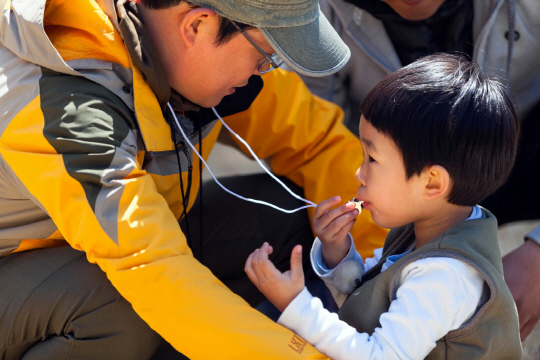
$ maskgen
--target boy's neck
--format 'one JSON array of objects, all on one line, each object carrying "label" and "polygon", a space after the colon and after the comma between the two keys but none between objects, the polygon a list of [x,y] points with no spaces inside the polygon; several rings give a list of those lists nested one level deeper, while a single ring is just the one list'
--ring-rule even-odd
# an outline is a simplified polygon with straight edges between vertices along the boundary
[{"label": "boy's neck", "polygon": [[444,208],[432,213],[434,215],[414,223],[414,228],[416,240],[416,249],[420,248],[439,235],[454,225],[467,219],[472,214],[472,206],[459,206],[448,204]]}]

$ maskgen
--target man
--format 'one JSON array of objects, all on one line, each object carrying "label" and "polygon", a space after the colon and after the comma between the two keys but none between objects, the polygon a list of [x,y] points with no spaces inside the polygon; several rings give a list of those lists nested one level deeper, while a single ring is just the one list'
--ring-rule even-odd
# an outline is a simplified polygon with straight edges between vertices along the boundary
[{"label": "man", "polygon": [[[490,0],[425,0],[412,2],[404,0],[323,0],[320,7],[337,30],[345,43],[351,48],[351,61],[340,71],[328,77],[303,78],[313,92],[340,105],[345,109],[347,125],[352,129],[357,128],[360,116],[358,105],[375,84],[387,75],[423,56],[439,52],[455,52],[467,54],[488,74],[507,80],[516,102],[522,122],[522,137],[516,164],[507,184],[482,204],[496,215],[500,225],[507,222],[540,218],[540,189],[537,184],[540,173],[540,64],[534,55],[540,53],[540,2],[533,0],[514,1]],[[527,240],[521,247],[504,257],[505,278],[518,305],[522,340],[532,330],[540,317],[540,307],[537,300],[540,295],[540,227],[524,236]]]},{"label": "man", "polygon": [[[278,69],[258,77],[280,65],[272,54],[276,51],[287,63],[305,74],[324,75],[340,69],[347,61],[350,53],[321,14],[316,1],[290,1],[282,5],[270,1],[196,0],[191,4],[181,1],[112,1],[8,0],[2,17],[0,41],[0,322],[0,357],[7,359],[112,358],[143,359],[151,357],[163,338],[191,359],[314,359],[323,357],[298,337],[264,317],[231,291],[194,257],[190,247],[229,229],[227,221],[238,217],[234,203],[216,204],[226,209],[214,217],[225,219],[219,224],[208,214],[201,215],[199,224],[184,220],[196,198],[201,168],[188,145],[193,142],[206,159],[221,127],[209,107],[217,106],[226,95],[243,95],[217,108],[235,130],[250,142],[260,157],[272,157],[272,169],[303,188],[306,198],[316,202],[339,193],[344,201],[353,196],[356,183],[346,180],[358,165],[346,154],[362,152],[358,140],[343,127],[340,108],[311,95],[298,77]],[[238,266],[235,251],[250,252],[262,243],[256,238],[249,249],[231,248],[231,244],[197,247],[197,257],[214,264],[212,271]],[[288,257],[287,240],[300,232],[292,221],[260,211],[260,222],[287,229],[274,239],[276,247]],[[356,236],[366,235],[366,249],[384,237],[384,232],[363,216],[356,226]],[[221,274],[226,284],[248,299],[250,292]],[[176,119],[190,140],[181,138]],[[252,236],[239,227],[237,237]],[[188,242],[177,221],[182,218]],[[246,217],[245,228],[253,225]]]}]

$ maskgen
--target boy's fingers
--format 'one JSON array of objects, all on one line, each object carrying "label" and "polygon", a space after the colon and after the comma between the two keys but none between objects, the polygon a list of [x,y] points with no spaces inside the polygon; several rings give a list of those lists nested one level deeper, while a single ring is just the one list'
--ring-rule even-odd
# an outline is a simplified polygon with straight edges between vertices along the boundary
[{"label": "boy's fingers", "polygon": [[347,203],[339,207],[328,211],[319,221],[319,226],[323,228],[323,232],[329,230],[334,233],[338,231],[338,230],[344,223],[342,218],[352,217],[353,212],[358,210],[355,209],[353,204]]},{"label": "boy's fingers", "polygon": [[356,220],[357,219],[353,219],[339,230],[334,236],[339,239],[341,239],[347,236],[348,233],[354,224]]},{"label": "boy's fingers", "polygon": [[353,208],[353,210],[342,214],[333,220],[324,230],[328,235],[330,237],[334,237],[341,232],[343,228],[348,226],[350,222],[356,220],[359,211]]},{"label": "boy's fingers", "polygon": [[341,229],[343,230],[347,233],[349,232],[354,225],[357,219],[356,217],[354,218]]},{"label": "boy's fingers", "polygon": [[247,259],[245,264],[245,268],[244,268],[247,273],[248,268],[249,269],[251,269],[253,257],[254,256],[254,252],[250,254]]},{"label": "boy's fingers", "polygon": [[264,260],[262,260],[259,264],[262,271],[267,279],[272,279],[281,275],[281,273],[268,258]]},{"label": "boy's fingers", "polygon": [[302,245],[298,245],[293,248],[293,250],[291,256],[291,277],[293,280],[304,277],[303,276],[302,259]]},{"label": "boy's fingers", "polygon": [[268,253],[269,245],[266,241],[261,247],[257,255],[257,258],[260,260],[267,260],[268,258]]},{"label": "boy's fingers", "polygon": [[268,254],[272,251],[272,247],[267,243],[265,242],[261,248],[258,255],[258,264],[262,272],[266,278],[276,277],[281,275],[281,273],[268,258]]},{"label": "boy's fingers", "polygon": [[254,273],[257,277],[258,279],[263,280],[266,278],[261,268],[261,257],[260,259],[262,248],[261,249],[257,249],[253,254],[252,264],[252,268]]},{"label": "boy's fingers", "polygon": [[252,263],[254,255],[254,253],[251,253],[246,261],[245,267],[244,269],[247,275],[251,282],[253,282],[257,287],[258,285],[258,279],[253,269]]},{"label": "boy's fingers", "polygon": [[329,209],[337,204],[342,200],[339,196],[335,196],[333,197],[328,199],[321,202],[316,208],[314,214],[314,219],[318,219],[324,215],[328,209]]},{"label": "boy's fingers", "polygon": [[258,279],[251,269],[250,270],[246,270],[246,273],[251,282],[257,287],[259,286],[259,282]]}]

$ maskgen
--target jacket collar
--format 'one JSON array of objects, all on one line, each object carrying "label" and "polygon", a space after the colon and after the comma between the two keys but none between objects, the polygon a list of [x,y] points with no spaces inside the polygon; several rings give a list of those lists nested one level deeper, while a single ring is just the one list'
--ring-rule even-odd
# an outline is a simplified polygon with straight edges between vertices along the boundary
[{"label": "jacket collar", "polygon": [[200,108],[186,99],[173,89],[171,89],[163,66],[146,30],[143,20],[140,16],[135,2],[128,0],[118,0],[116,6],[119,19],[119,30],[121,34],[132,61],[135,66],[141,71],[143,78],[148,84],[154,93],[162,110],[164,112],[168,101],[175,111],[196,111]]}]

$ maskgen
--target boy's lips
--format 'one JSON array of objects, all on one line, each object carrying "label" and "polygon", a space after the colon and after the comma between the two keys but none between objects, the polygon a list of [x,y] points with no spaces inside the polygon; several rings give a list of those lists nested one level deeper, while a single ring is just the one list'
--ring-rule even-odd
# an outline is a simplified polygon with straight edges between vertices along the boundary
[{"label": "boy's lips", "polygon": [[370,211],[371,209],[371,203],[366,201],[365,200],[362,204],[363,209]]},{"label": "boy's lips", "polygon": [[367,201],[363,197],[358,195],[358,191],[356,197],[356,199],[359,201],[363,201],[362,206],[362,208],[366,210],[370,210],[371,203]]}]

